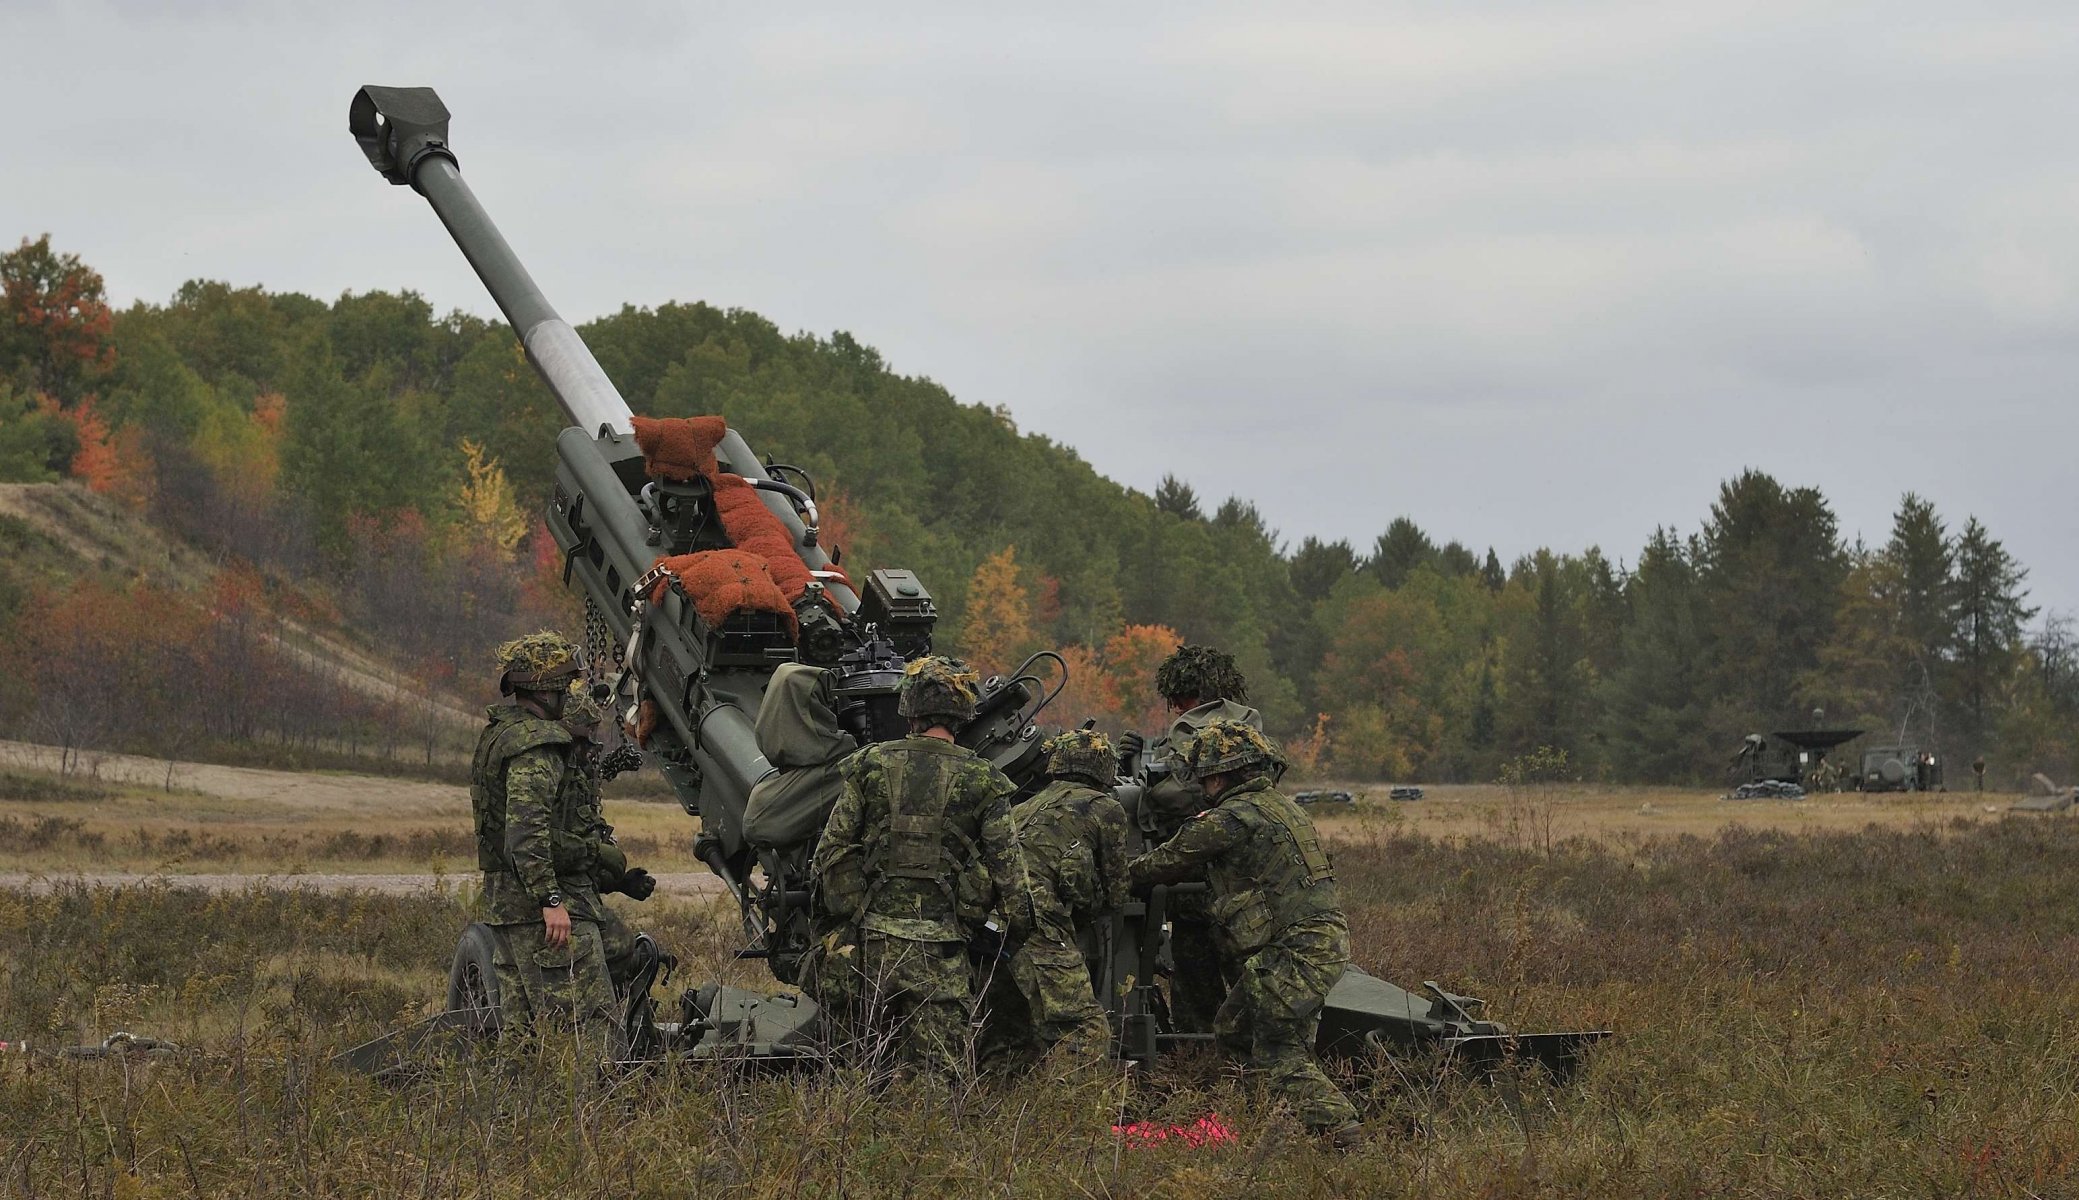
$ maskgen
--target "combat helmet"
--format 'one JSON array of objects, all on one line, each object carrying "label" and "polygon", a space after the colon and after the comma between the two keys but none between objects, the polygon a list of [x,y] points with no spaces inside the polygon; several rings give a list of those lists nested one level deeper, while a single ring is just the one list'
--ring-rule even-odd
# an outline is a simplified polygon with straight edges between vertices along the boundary
[{"label": "combat helmet", "polygon": [[1073,778],[1099,786],[1108,786],[1116,774],[1117,762],[1116,750],[1104,734],[1093,730],[1076,729],[1061,733],[1047,742],[1046,774],[1051,778]]},{"label": "combat helmet", "polygon": [[978,673],[957,658],[933,655],[908,663],[899,687],[898,711],[903,717],[914,718],[941,717],[954,725],[963,724],[974,716],[979,698],[980,680]]},{"label": "combat helmet", "polygon": [[510,694],[516,691],[552,692],[562,690],[581,673],[583,666],[581,648],[554,631],[541,631],[506,642],[497,649],[496,657],[502,671],[499,682],[501,694]]},{"label": "combat helmet", "polygon": [[1156,690],[1165,700],[1196,699],[1200,704],[1224,699],[1244,704],[1248,699],[1246,680],[1232,656],[1223,651],[1205,645],[1187,644],[1179,647],[1158,666],[1155,678]]},{"label": "combat helmet", "polygon": [[1269,738],[1249,725],[1239,721],[1218,718],[1188,735],[1177,748],[1176,759],[1182,774],[1189,778],[1200,779],[1215,775],[1238,774],[1246,776],[1276,774],[1282,765],[1281,756]]}]

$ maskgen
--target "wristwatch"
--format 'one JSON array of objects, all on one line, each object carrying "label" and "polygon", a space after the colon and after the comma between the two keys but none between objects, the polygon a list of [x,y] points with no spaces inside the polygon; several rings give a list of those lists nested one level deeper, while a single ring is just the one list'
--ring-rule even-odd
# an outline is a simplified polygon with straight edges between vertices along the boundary
[{"label": "wristwatch", "polygon": [[551,891],[543,900],[541,904],[541,908],[556,908],[561,907],[563,902],[559,892]]}]

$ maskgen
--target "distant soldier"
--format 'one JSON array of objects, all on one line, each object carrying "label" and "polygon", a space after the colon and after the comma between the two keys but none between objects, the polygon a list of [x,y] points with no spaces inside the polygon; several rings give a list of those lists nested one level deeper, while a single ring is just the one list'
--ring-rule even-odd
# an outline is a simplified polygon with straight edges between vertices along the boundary
[{"label": "distant soldier", "polygon": [[[1264,725],[1257,710],[1247,705],[1247,682],[1231,655],[1206,645],[1182,645],[1157,667],[1154,686],[1174,717],[1166,732],[1148,745],[1136,731],[1121,738],[1121,774],[1144,776],[1146,787],[1144,803],[1151,840],[1160,842],[1208,804],[1199,785],[1173,769],[1176,751],[1190,736],[1216,720],[1238,721],[1260,731]],[[1222,954],[1214,926],[1198,897],[1174,897],[1169,905],[1171,959],[1170,996],[1172,1018],[1180,1032],[1212,1032],[1214,1019],[1240,967]]]},{"label": "distant soldier", "polygon": [[823,830],[812,864],[822,906],[858,932],[848,956],[855,960],[867,1015],[886,1026],[900,1067],[953,1075],[965,1061],[974,991],[966,946],[1001,899],[1012,940],[1022,939],[1030,923],[1029,903],[1014,885],[1012,840],[1007,800],[1016,788],[997,768],[954,742],[954,730],[974,716],[980,677],[958,660],[936,655],[910,663],[900,686],[899,712],[909,720],[909,737],[866,746],[845,762],[843,788]]},{"label": "distant soldier", "polygon": [[1074,729],[1050,741],[1045,771],[1051,781],[1037,794],[1012,808],[1010,816],[1017,847],[1021,887],[1030,898],[1033,929],[1016,947],[1009,966],[1030,1021],[1010,1039],[1043,1054],[1051,1052],[1066,1065],[1103,1062],[1111,1052],[1111,1024],[1097,1000],[1082,942],[1094,928],[1120,910],[1128,895],[1125,812],[1109,790],[1115,781],[1116,751],[1102,734]]},{"label": "distant soldier", "polygon": [[1312,1053],[1324,1000],[1349,963],[1348,931],[1330,864],[1307,814],[1271,782],[1277,754],[1263,734],[1241,722],[1218,720],[1174,748],[1179,769],[1201,785],[1214,806],[1187,821],[1171,840],[1133,860],[1130,870],[1135,889],[1203,877],[1226,951],[1241,965],[1240,976],[1221,1007],[1215,1025],[1225,1041],[1247,1044],[1247,1066],[1265,1073],[1272,1090],[1291,1105],[1310,1132],[1331,1136],[1339,1147],[1352,1143],[1359,1134],[1355,1109],[1321,1070]]},{"label": "distant soldier", "polygon": [[562,723],[571,683],[581,671],[579,648],[558,634],[542,631],[499,647],[500,691],[511,701],[491,707],[473,759],[471,791],[487,921],[495,937],[494,963],[504,1030],[573,1028],[605,1045],[613,1030],[614,1002],[600,931],[602,908],[590,872],[569,859],[558,867],[556,844],[583,840],[579,801],[586,789],[583,771],[572,764],[574,737]]},{"label": "distant soldier", "polygon": [[[610,762],[602,773],[600,731],[604,716],[595,701],[575,686],[566,701],[562,723],[573,735],[572,769],[577,786],[573,797],[576,837],[556,846],[559,874],[571,870],[584,870],[601,896],[619,892],[640,903],[655,891],[656,881],[645,868],[631,868],[603,813],[599,785],[620,772],[617,764]],[[617,993],[625,991],[640,964],[635,931],[613,907],[603,902],[599,905],[601,939],[609,974]]]}]

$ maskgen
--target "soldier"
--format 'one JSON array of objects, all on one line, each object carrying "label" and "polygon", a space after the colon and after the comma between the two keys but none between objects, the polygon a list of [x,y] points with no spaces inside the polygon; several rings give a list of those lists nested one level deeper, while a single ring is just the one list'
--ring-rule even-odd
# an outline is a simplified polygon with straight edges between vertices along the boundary
[{"label": "soldier", "polygon": [[[599,706],[582,690],[581,682],[573,685],[561,722],[573,737],[572,768],[580,789],[576,797],[574,826],[579,840],[564,857],[587,872],[600,896],[619,892],[640,903],[655,891],[656,881],[645,868],[631,868],[604,815],[600,799],[600,784],[620,771],[611,765],[602,773],[599,730],[604,718]],[[608,972],[617,993],[626,991],[640,962],[635,931],[615,909],[602,901],[600,908],[600,935]]]},{"label": "soldier", "polygon": [[[1154,684],[1174,717],[1166,733],[1146,748],[1140,734],[1131,731],[1121,738],[1122,774],[1133,775],[1145,763],[1158,768],[1146,774],[1145,810],[1150,838],[1159,842],[1207,805],[1200,787],[1171,768],[1175,749],[1197,731],[1215,720],[1239,721],[1261,731],[1263,722],[1257,710],[1247,705],[1247,681],[1229,654],[1204,645],[1182,645],[1158,666]],[[1170,904],[1170,1004],[1173,1023],[1181,1032],[1211,1032],[1216,1015],[1240,967],[1223,956],[1213,923],[1197,897],[1175,897]]]},{"label": "soldier", "polygon": [[1339,904],[1333,872],[1311,822],[1299,806],[1276,790],[1270,776],[1278,756],[1264,735],[1242,722],[1215,720],[1175,749],[1179,769],[1198,782],[1214,806],[1190,819],[1167,843],[1135,859],[1129,867],[1134,888],[1203,877],[1226,951],[1241,965],[1240,976],[1220,1010],[1216,1025],[1224,1040],[1247,1040],[1247,1066],[1265,1073],[1272,1090],[1291,1104],[1306,1127],[1345,1148],[1357,1139],[1356,1111],[1315,1062],[1313,1047],[1325,998],[1348,964],[1348,925]]},{"label": "soldier", "polygon": [[957,660],[934,655],[909,664],[900,686],[899,713],[908,718],[910,737],[866,746],[844,763],[842,792],[827,821],[812,861],[821,903],[829,914],[857,930],[852,952],[869,1016],[886,1021],[900,1070],[956,1074],[964,1060],[974,993],[966,947],[1001,898],[1011,938],[1020,940],[1030,924],[1029,902],[1014,884],[1008,798],[1016,788],[1000,771],[954,741],[954,729],[972,718],[979,695],[979,676]]},{"label": "soldier", "polygon": [[1010,810],[1023,889],[1030,899],[1033,929],[1014,950],[1009,969],[1029,1015],[1029,1024],[1010,1033],[1010,1040],[1074,1065],[1103,1062],[1111,1051],[1111,1025],[1095,995],[1081,940],[1123,906],[1127,896],[1126,816],[1112,791],[1117,754],[1104,735],[1083,729],[1060,734],[1047,746],[1047,787]]},{"label": "soldier", "polygon": [[[491,707],[474,756],[471,788],[486,920],[495,938],[494,967],[498,983],[503,1030],[573,1028],[604,1043],[613,1028],[613,994],[600,935],[601,904],[589,872],[570,858],[568,844],[582,841],[578,812],[583,772],[572,767],[573,736],[562,723],[570,682],[581,672],[579,648],[555,633],[541,631],[499,647],[500,691],[511,701]],[[557,842],[565,843],[564,863],[558,863]]]}]

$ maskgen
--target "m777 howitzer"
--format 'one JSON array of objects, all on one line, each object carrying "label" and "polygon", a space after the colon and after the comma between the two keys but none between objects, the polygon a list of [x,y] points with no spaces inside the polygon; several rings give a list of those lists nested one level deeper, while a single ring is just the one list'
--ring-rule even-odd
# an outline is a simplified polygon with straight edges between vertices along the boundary
[{"label": "m777 howitzer", "polygon": [[[904,569],[874,569],[857,585],[820,538],[814,484],[803,471],[762,459],[719,418],[651,422],[635,416],[574,329],[557,315],[463,180],[448,140],[449,111],[431,89],[368,86],[352,99],[348,125],[371,163],[392,184],[409,185],[428,200],[508,320],[571,423],[560,435],[547,525],[564,557],[564,580],[584,598],[591,679],[700,825],[693,851],[733,893],[747,938],[741,957],[763,959],[779,983],[794,984],[814,938],[810,852],[837,781],[772,746],[768,724],[788,704],[820,715],[823,744],[847,748],[904,734],[895,694],[906,661],[930,652],[936,612],[924,584]],[[1419,997],[1352,968],[1330,995],[1320,1034],[1323,1051],[1344,1056],[1427,1045],[1488,1062],[1519,1055],[1564,1072],[1599,1033],[1515,1035],[1474,1015],[1479,1003],[1429,984]],[[628,990],[626,1039],[636,1055],[812,1061],[832,1053],[812,999],[711,986],[686,990],[673,1020],[655,1019],[653,963]],[[1093,950],[1098,992],[1112,1014],[1120,1055],[1141,1060],[1199,1036],[1172,1029],[1158,983],[1169,888],[1131,903]],[[1067,679],[1060,656],[1042,652],[1007,677],[989,680],[975,717],[957,737],[1029,793],[1042,783],[1039,717]],[[496,1005],[485,930],[471,926],[456,954],[445,1027],[483,1028]],[[381,1070],[414,1035],[407,1032],[349,1052],[355,1065]],[[1122,779],[1116,792],[1131,816],[1139,811],[1140,786]],[[816,787],[788,788],[791,771]]]}]

